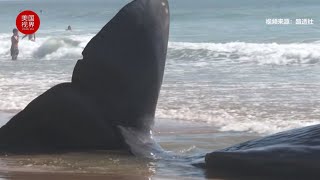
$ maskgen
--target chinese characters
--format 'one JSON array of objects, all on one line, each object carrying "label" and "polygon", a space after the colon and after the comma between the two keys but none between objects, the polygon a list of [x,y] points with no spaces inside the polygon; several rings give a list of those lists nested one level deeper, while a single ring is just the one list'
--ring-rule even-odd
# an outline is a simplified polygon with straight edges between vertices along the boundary
[{"label": "chinese characters", "polygon": [[314,24],[314,20],[311,18],[301,18],[297,19],[281,18],[267,18],[265,22],[268,25],[293,25],[291,24],[298,25],[312,25]]},{"label": "chinese characters", "polygon": [[22,15],[21,18],[21,25],[23,30],[34,30],[35,23],[34,20],[34,15]]}]

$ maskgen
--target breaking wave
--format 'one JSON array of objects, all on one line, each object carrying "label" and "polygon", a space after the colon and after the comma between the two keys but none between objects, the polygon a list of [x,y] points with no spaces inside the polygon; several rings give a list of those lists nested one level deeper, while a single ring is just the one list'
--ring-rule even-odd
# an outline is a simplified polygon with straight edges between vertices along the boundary
[{"label": "breaking wave", "polygon": [[318,64],[320,61],[320,42],[306,43],[293,43],[289,44],[267,43],[249,43],[241,42],[219,43],[194,43],[174,42],[169,43],[170,51],[169,56],[174,59],[193,60],[216,61],[227,61],[231,63],[253,63],[261,65],[266,65],[270,64],[277,65],[306,64]]},{"label": "breaking wave", "polygon": [[[20,40],[19,45],[19,54],[18,58],[21,60],[39,59],[40,60],[76,60],[82,57],[81,53],[86,45],[93,35],[89,35],[83,36],[69,35],[71,36],[59,36],[55,37],[51,36],[44,38],[40,37],[40,38],[36,37],[36,42],[29,41],[24,39],[25,40]],[[0,59],[10,59],[10,35],[0,35],[0,41],[2,42],[0,45]]]},{"label": "breaking wave", "polygon": [[[240,42],[218,43],[199,43],[177,42],[169,42],[168,61],[172,60],[195,61],[213,62],[240,63],[252,63],[260,65],[281,65],[304,64],[318,64],[320,61],[320,42],[302,43],[279,44],[277,43],[252,43]],[[67,35],[65,34],[57,37],[51,36],[45,38],[41,37],[35,42],[25,40],[21,40],[19,45],[20,53],[19,55],[20,59],[61,60],[76,59],[82,58],[81,53],[88,42],[95,34],[77,35]],[[0,59],[10,59],[10,34],[0,34]]]}]

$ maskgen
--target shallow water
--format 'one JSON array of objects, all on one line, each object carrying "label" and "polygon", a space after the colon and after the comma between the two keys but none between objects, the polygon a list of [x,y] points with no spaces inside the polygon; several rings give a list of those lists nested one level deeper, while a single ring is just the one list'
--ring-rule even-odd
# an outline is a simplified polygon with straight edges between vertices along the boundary
[{"label": "shallow water", "polygon": [[[237,131],[269,134],[289,129],[320,123],[320,44],[319,17],[318,8],[320,4],[317,0],[307,0],[281,1],[271,0],[264,2],[249,0],[245,0],[240,3],[236,1],[201,0],[196,2],[191,0],[175,0],[170,2],[171,8],[171,19],[170,36],[165,75],[156,114],[157,118],[193,121],[209,123],[215,126],[221,131]],[[19,0],[12,1],[6,0],[0,0],[1,24],[0,35],[0,110],[4,111],[21,110],[34,98],[57,83],[70,81],[73,68],[77,60],[82,58],[81,52],[88,42],[115,14],[128,0],[112,0],[108,1],[94,0],[89,2],[83,1],[68,1],[67,6],[65,1]],[[21,40],[19,45],[20,52],[18,61],[12,62],[9,55],[11,30],[12,21],[21,8],[28,8],[33,9],[37,12],[42,9],[41,18],[43,22],[37,36],[36,42]],[[266,18],[313,18],[315,23],[311,25],[270,26],[265,24]],[[72,22],[73,31],[67,33],[64,28]]]}]

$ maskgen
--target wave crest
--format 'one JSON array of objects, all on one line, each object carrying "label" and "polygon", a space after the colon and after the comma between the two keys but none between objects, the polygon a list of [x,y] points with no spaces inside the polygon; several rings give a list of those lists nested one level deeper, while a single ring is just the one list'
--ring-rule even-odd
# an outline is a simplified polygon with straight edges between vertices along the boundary
[{"label": "wave crest", "polygon": [[[228,63],[268,65],[273,65],[318,64],[320,61],[320,42],[298,43],[289,43],[285,44],[273,43],[255,43],[239,42],[217,43],[201,43],[179,42],[169,42],[168,57],[168,61],[176,62],[181,61],[191,62],[190,61],[200,62],[204,65],[208,63],[214,63],[218,61],[224,63]],[[20,52],[19,59],[33,59],[56,60],[65,60],[82,58],[81,53],[88,42],[95,34],[72,35],[70,34],[62,34],[57,36],[37,37],[37,41],[33,42],[26,40],[21,40],[19,46]],[[0,41],[2,42],[0,46],[0,59],[10,59],[10,34],[0,34]]]},{"label": "wave crest", "polygon": [[51,38],[42,43],[40,47],[33,52],[33,57],[37,58],[41,58],[39,59],[46,57],[46,56],[58,51],[59,49],[64,48],[73,48],[77,47],[80,43],[79,41],[75,41],[70,39],[65,38],[57,39]]},{"label": "wave crest", "polygon": [[273,64],[276,65],[305,64],[316,64],[320,62],[320,42],[306,43],[293,43],[289,44],[267,43],[249,43],[241,42],[219,43],[194,43],[176,42],[172,42],[168,44],[170,48],[169,55],[172,59],[179,60],[179,59],[188,60],[194,60],[219,61],[224,60],[233,63],[253,63],[263,65]]}]

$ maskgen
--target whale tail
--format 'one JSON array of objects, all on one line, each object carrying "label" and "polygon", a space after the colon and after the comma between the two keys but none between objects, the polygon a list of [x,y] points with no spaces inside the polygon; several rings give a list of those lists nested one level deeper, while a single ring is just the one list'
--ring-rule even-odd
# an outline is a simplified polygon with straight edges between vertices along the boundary
[{"label": "whale tail", "polygon": [[[65,83],[57,85],[30,102],[28,106],[11,119],[7,124],[0,128],[0,152],[4,149],[10,151],[15,150],[23,152],[29,151],[96,150],[125,149],[127,143],[131,145],[132,152],[137,155],[141,154],[130,135],[138,135],[137,143],[152,150],[160,148],[153,140],[151,136],[140,134],[139,132],[151,131],[154,119],[157,102],[162,82],[166,58],[169,32],[169,8],[167,0],[134,0],[121,9],[101,30],[96,36],[92,38],[83,51],[83,59],[78,61],[74,69],[71,83]],[[121,134],[118,126],[124,127]],[[122,136],[126,136],[126,143]]]}]

